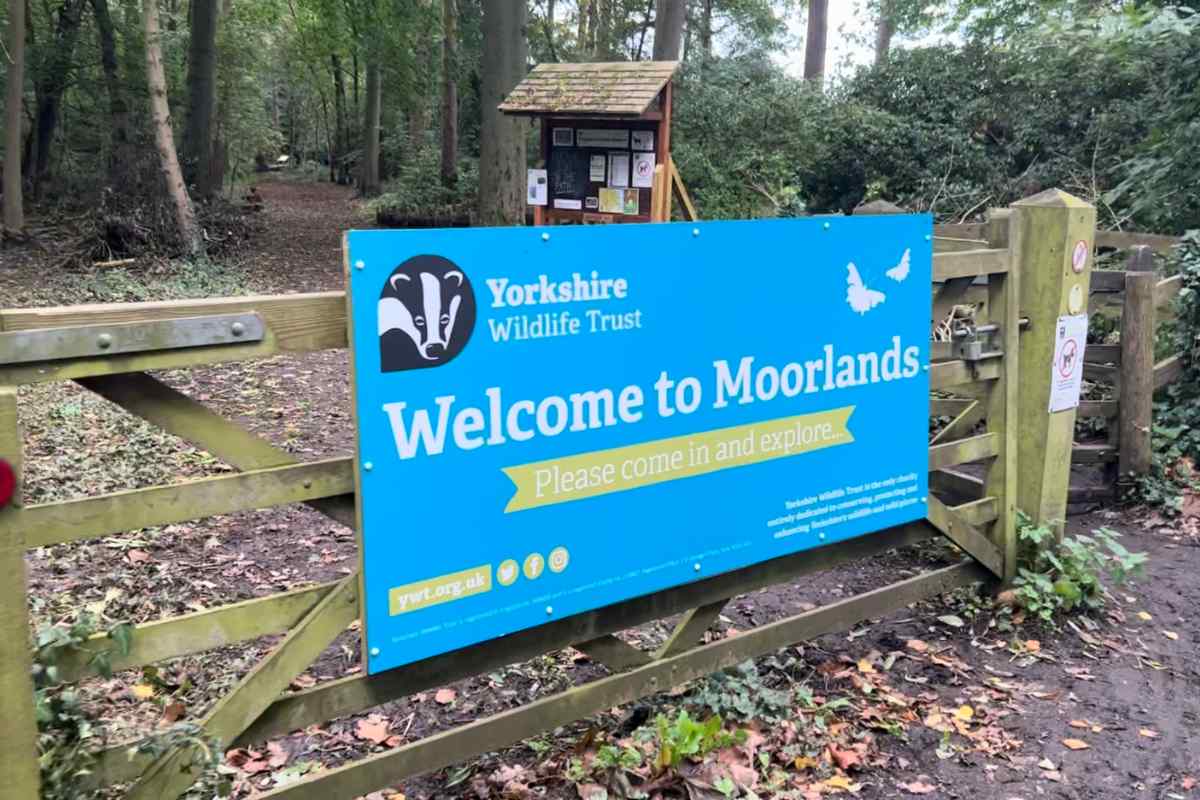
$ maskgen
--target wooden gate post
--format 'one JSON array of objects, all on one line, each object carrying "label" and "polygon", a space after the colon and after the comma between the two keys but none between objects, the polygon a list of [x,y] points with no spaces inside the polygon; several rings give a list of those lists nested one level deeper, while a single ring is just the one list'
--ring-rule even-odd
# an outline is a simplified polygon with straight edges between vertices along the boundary
[{"label": "wooden gate post", "polygon": [[1127,262],[1121,329],[1121,365],[1118,382],[1119,416],[1119,450],[1118,481],[1126,481],[1133,475],[1145,475],[1151,467],[1151,443],[1152,401],[1154,389],[1154,344],[1156,319],[1155,296],[1157,277],[1153,271],[1153,252],[1147,245],[1134,247]]},{"label": "wooden gate post", "polygon": [[[31,674],[30,639],[26,596],[25,541],[22,533],[11,527],[12,533],[0,535],[0,673],[0,718],[3,722],[4,735],[0,737],[0,779],[4,784],[4,797],[14,800],[36,800],[40,795],[37,741],[38,733],[34,711],[34,691]],[[3,387],[0,391],[0,457],[10,465],[17,480],[8,508],[0,509],[0,516],[11,514],[21,501],[22,442],[17,413],[17,393],[15,388]]]},{"label": "wooden gate post", "polygon": [[1058,317],[1087,313],[1096,214],[1093,205],[1060,190],[1052,189],[1013,204],[1011,233],[1015,267],[1019,272],[1020,309],[1030,324],[1020,337],[1019,360],[1021,367],[1020,385],[1017,502],[1019,507],[1037,524],[1052,524],[1061,540],[1065,520],[1076,409],[1049,413]]}]

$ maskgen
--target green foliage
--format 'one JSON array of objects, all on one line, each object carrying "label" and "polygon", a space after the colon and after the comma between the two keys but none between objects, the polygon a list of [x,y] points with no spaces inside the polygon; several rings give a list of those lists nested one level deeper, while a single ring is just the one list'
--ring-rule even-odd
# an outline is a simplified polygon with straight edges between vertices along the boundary
[{"label": "green foliage", "polygon": [[1134,478],[1127,500],[1157,508],[1170,516],[1181,511],[1184,492],[1196,489],[1199,481],[1196,468],[1200,463],[1200,233],[1190,232],[1172,253],[1166,269],[1182,276],[1183,287],[1168,322],[1159,326],[1159,340],[1156,350],[1181,356],[1183,364],[1182,376],[1159,393],[1154,409],[1154,422],[1152,430],[1153,461],[1149,474]]},{"label": "green foliage", "polygon": [[[96,735],[92,716],[84,706],[76,689],[59,683],[59,665],[63,656],[75,650],[100,630],[97,615],[84,611],[71,625],[47,625],[39,629],[35,638],[32,673],[35,684],[35,711],[39,734],[38,739],[42,794],[44,800],[74,800],[81,795],[80,780],[90,772],[95,762],[93,745]],[[114,647],[93,655],[90,664],[104,677],[111,677],[110,651],[128,655],[133,627],[124,622],[107,631]]]},{"label": "green foliage", "polygon": [[76,275],[52,276],[47,291],[53,295],[73,298],[73,302],[135,302],[166,299],[184,299],[248,294],[251,280],[242,267],[202,258],[150,265],[146,268],[115,268],[91,272],[81,277]]},{"label": "green foliage", "polygon": [[697,688],[691,699],[698,704],[714,714],[744,721],[757,719],[769,722],[774,722],[787,718],[791,709],[791,696],[789,692],[772,688],[765,684],[756,663],[751,659],[733,669],[716,673],[706,678]]},{"label": "green foliage", "polygon": [[725,730],[722,718],[718,715],[714,715],[703,721],[693,719],[686,710],[680,710],[673,719],[661,714],[656,718],[655,725],[657,752],[654,765],[658,771],[677,768],[686,760],[698,761],[711,752],[744,742],[748,735],[742,728],[733,732]]},{"label": "green foliage", "polygon": [[1054,528],[1048,524],[1034,525],[1026,515],[1019,514],[1018,524],[1019,558],[1018,574],[1014,580],[1015,594],[1018,605],[1047,624],[1053,625],[1060,612],[1096,609],[1104,605],[1102,578],[1106,578],[1115,585],[1121,585],[1140,574],[1147,559],[1146,553],[1131,553],[1119,542],[1120,534],[1108,528],[1095,529],[1090,536],[1080,535],[1065,538],[1056,546]]},{"label": "green foliage", "polygon": [[452,187],[444,187],[440,181],[440,163],[438,150],[431,145],[411,155],[396,168],[396,176],[385,185],[383,193],[369,202],[367,207],[370,211],[396,217],[453,218],[469,214],[473,208],[478,188],[478,161],[473,159],[460,159],[458,182]]}]

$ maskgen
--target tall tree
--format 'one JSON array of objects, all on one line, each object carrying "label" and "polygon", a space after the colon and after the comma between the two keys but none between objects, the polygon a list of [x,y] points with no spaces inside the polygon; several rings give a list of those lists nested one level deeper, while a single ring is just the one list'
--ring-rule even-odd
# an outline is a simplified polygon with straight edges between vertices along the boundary
[{"label": "tall tree", "polygon": [[443,186],[452,187],[457,183],[458,133],[457,38],[457,0],[442,0],[443,12],[442,49],[441,136],[441,154],[440,175]]},{"label": "tall tree", "polygon": [[36,73],[35,92],[37,105],[34,128],[31,132],[26,152],[25,169],[33,184],[34,196],[40,198],[49,174],[51,147],[59,123],[63,97],[70,82],[75,47],[80,27],[85,0],[62,0],[57,10],[53,37],[45,49],[45,56]]},{"label": "tall tree", "polygon": [[216,40],[220,8],[218,0],[190,0],[190,35],[188,49],[187,95],[188,112],[183,136],[185,177],[195,185],[197,197],[208,198],[213,192],[213,125],[216,106],[216,88],[217,55]]},{"label": "tall tree", "polygon": [[526,28],[526,5],[524,0],[481,0],[483,41],[481,63],[481,127],[478,217],[481,225],[517,225],[524,221],[526,151],[525,144],[526,123],[517,118],[501,114],[496,107],[525,74],[527,49]]},{"label": "tall tree", "polygon": [[24,81],[25,0],[9,0],[7,33],[8,37],[7,52],[8,58],[5,115],[5,153],[3,183],[3,236],[23,236],[24,225],[21,153],[21,129]]},{"label": "tall tree", "polygon": [[126,178],[133,161],[130,105],[118,60],[115,30],[107,0],[90,0],[96,22],[101,51],[101,61],[109,103],[110,149],[107,167],[108,184],[115,190],[127,189]]},{"label": "tall tree", "polygon": [[361,175],[361,193],[365,196],[371,197],[379,194],[381,187],[380,164],[380,131],[382,92],[381,69],[376,56],[368,59],[366,70],[366,95],[364,129],[363,161]]},{"label": "tall tree", "polygon": [[825,67],[828,23],[828,0],[809,0],[804,68],[804,78],[820,84],[823,79]]},{"label": "tall tree", "polygon": [[657,61],[679,60],[680,56],[687,7],[685,0],[657,0],[654,27],[654,36],[653,59]]},{"label": "tall tree", "polygon": [[157,0],[142,0],[144,25],[147,80],[156,145],[166,190],[173,206],[180,239],[189,255],[196,255],[202,252],[203,244],[188,190],[184,180],[176,152],[171,122],[161,47],[161,37],[158,17]]},{"label": "tall tree", "polygon": [[610,57],[611,21],[611,0],[591,0],[588,7],[589,19],[589,27],[593,41],[593,61],[605,61]]},{"label": "tall tree", "polygon": [[334,151],[331,155],[330,161],[331,171],[331,179],[344,184],[347,180],[342,164],[349,148],[349,133],[347,123],[345,89],[342,65],[339,57],[336,53],[331,55],[331,65],[334,82],[334,101],[336,133],[334,137]]},{"label": "tall tree", "polygon": [[875,65],[879,66],[886,62],[890,49],[892,39],[896,31],[896,22],[894,14],[894,0],[880,0],[876,31],[875,54],[874,52]]}]

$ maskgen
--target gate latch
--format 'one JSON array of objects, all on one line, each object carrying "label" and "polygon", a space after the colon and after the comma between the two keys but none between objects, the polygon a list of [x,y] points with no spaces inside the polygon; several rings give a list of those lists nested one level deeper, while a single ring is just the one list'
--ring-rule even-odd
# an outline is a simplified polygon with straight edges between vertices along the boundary
[{"label": "gate latch", "polygon": [[959,359],[967,361],[977,361],[1004,356],[1003,352],[996,347],[993,336],[999,331],[999,326],[995,324],[987,324],[975,326],[969,324],[956,328],[953,332],[952,337],[954,356]]}]

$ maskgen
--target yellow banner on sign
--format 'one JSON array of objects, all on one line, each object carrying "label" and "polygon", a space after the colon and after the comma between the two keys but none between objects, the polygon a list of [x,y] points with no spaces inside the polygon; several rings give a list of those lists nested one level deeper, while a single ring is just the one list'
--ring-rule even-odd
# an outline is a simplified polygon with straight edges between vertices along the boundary
[{"label": "yellow banner on sign", "polygon": [[504,472],[515,485],[516,491],[505,508],[506,513],[524,510],[613,493],[801,454],[853,442],[854,438],[847,425],[855,406],[846,406],[821,412],[780,418],[504,468]]}]

